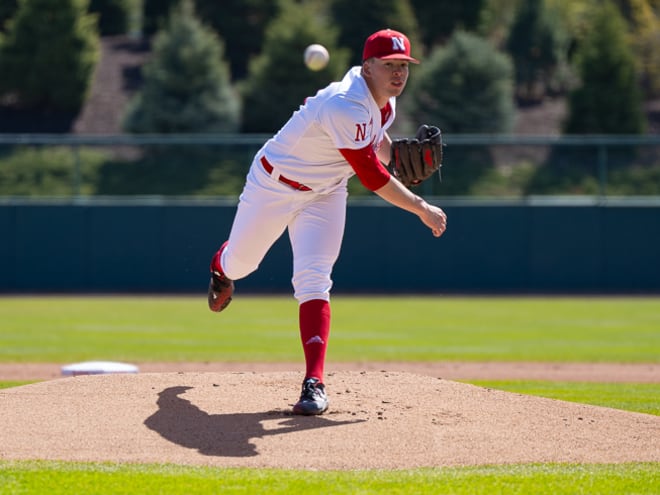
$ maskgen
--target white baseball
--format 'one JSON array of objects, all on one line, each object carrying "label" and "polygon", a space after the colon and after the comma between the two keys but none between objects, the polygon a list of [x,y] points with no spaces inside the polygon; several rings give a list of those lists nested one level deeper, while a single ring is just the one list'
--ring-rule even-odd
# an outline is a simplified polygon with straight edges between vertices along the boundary
[{"label": "white baseball", "polygon": [[323,45],[317,44],[311,44],[305,49],[304,56],[304,61],[306,65],[310,70],[317,71],[321,70],[327,66],[330,56],[328,50]]}]

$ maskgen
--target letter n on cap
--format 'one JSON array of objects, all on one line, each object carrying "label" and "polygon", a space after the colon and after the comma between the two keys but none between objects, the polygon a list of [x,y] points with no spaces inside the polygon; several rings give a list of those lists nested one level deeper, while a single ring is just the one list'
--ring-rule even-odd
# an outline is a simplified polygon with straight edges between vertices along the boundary
[{"label": "letter n on cap", "polygon": [[391,38],[392,40],[392,49],[396,51],[405,51],[405,43],[403,38],[401,37],[396,37],[396,36]]}]

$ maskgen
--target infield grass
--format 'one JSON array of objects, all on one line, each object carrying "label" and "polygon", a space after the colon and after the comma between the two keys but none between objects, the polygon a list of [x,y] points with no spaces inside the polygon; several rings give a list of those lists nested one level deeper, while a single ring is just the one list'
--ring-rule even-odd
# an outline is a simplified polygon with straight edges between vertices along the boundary
[{"label": "infield grass", "polygon": [[564,382],[520,380],[499,381],[489,380],[460,380],[484,387],[554,399],[638,412],[647,414],[660,415],[660,383],[648,383],[641,384],[625,383]]},{"label": "infield grass", "polygon": [[124,493],[183,495],[200,494],[241,494],[306,495],[310,493],[329,495],[383,494],[390,495],[436,495],[441,494],[470,495],[613,494],[657,494],[660,483],[657,466],[652,463],[609,465],[585,465],[543,464],[462,468],[443,468],[397,471],[359,471],[347,472],[325,471],[305,472],[284,470],[221,469],[164,465],[134,465],[65,463],[57,462],[29,462],[17,463],[0,461],[0,494],[68,495],[74,493],[105,495]]}]

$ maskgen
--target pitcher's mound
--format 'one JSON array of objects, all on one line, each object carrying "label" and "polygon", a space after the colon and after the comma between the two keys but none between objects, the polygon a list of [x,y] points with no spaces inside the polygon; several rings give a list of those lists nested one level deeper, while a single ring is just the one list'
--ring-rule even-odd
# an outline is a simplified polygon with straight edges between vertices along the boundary
[{"label": "pitcher's mound", "polygon": [[0,459],[31,459],[166,463],[221,466],[320,469],[396,469],[436,466],[547,462],[608,463],[635,461],[660,461],[660,417],[503,392],[405,372],[338,372],[329,374],[325,380],[330,399],[330,411],[319,417],[292,416],[289,411],[298,398],[301,379],[300,373],[152,373],[128,375],[102,375],[65,378],[0,391]]}]

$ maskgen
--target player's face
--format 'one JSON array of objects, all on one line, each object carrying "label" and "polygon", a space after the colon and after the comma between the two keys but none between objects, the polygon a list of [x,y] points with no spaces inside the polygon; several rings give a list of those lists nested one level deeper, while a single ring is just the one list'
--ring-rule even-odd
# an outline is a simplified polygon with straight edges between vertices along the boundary
[{"label": "player's face", "polygon": [[405,60],[385,60],[373,58],[365,62],[364,72],[370,88],[376,99],[381,98],[388,99],[400,95],[405,87],[409,73],[409,62]]}]

